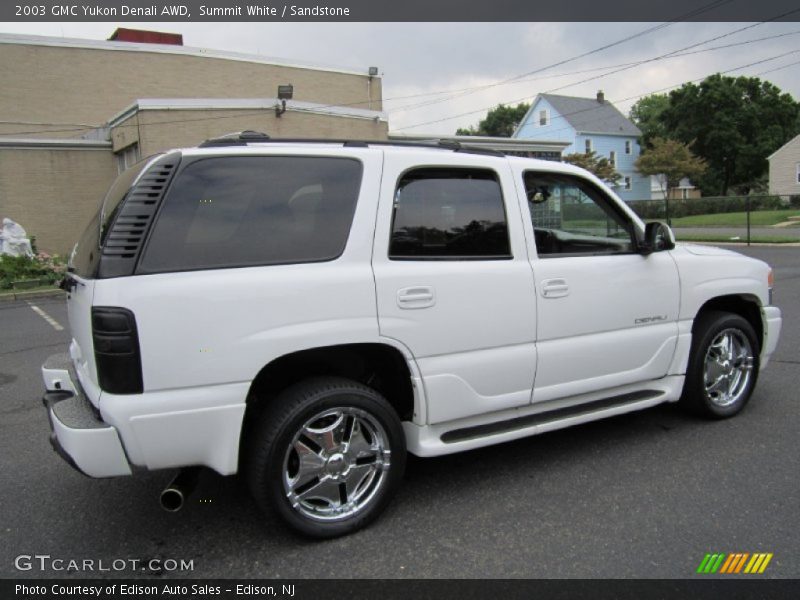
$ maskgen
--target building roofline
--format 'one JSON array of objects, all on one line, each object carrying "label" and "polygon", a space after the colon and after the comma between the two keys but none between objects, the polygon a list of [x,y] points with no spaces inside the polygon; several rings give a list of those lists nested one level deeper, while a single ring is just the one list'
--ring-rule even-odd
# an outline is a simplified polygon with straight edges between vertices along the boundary
[{"label": "building roofline", "polygon": [[780,153],[799,138],[800,138],[800,134],[799,134],[788,141],[770,155],[767,158],[767,160],[771,160],[775,156]]},{"label": "building roofline", "polygon": [[[276,98],[242,98],[238,99],[218,98],[147,98],[137,100],[115,115],[106,123],[106,127],[114,127],[140,111],[151,110],[167,111],[172,110],[272,110],[282,102]],[[325,115],[372,120],[387,121],[387,114],[381,111],[292,100],[288,100],[286,106],[286,112],[302,112]]]},{"label": "building roofline", "polygon": [[[314,64],[295,60],[272,57],[263,57],[255,55],[211,49],[177,45],[111,41],[74,38],[63,38],[42,36],[0,33],[0,44],[30,45],[86,49],[168,54],[212,58],[292,68],[314,70],[369,77],[367,70]],[[373,78],[380,79],[381,75],[377,75]]]},{"label": "building roofline", "polygon": [[[627,117],[611,101],[605,100],[604,104],[612,107],[638,131],[636,134],[632,133],[583,131],[577,129],[570,118],[570,114],[559,114],[559,117],[563,119],[567,124],[574,129],[577,135],[583,134],[596,135],[614,135],[626,137],[639,137],[642,135],[640,129]],[[541,93],[535,96],[531,102],[530,107],[516,128],[512,136],[518,135],[523,127],[531,116],[538,102],[543,99],[554,98],[563,98],[588,101],[593,99],[579,96],[571,96],[555,94]],[[604,105],[599,103],[597,109]]]},{"label": "building roofline", "polygon": [[498,150],[521,151],[528,150],[563,151],[571,142],[566,141],[544,140],[497,137],[489,136],[430,135],[426,134],[410,134],[394,133],[390,131],[388,135],[390,140],[426,141],[431,140],[450,140],[476,147],[490,147]]},{"label": "building roofline", "polygon": [[111,147],[111,141],[90,140],[70,138],[36,138],[4,137],[0,136],[0,148],[50,148],[73,149],[107,149]]},{"label": "building roofline", "polygon": [[528,120],[532,113],[542,94],[537,94],[533,99],[528,110],[520,121],[512,134],[514,138],[519,134],[522,128]]}]

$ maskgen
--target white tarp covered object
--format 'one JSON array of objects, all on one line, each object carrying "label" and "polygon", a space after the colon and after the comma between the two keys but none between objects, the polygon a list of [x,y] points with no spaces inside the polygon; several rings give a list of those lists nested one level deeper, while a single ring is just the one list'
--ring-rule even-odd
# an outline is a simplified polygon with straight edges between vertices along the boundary
[{"label": "white tarp covered object", "polygon": [[0,255],[21,256],[27,256],[32,257],[33,253],[30,241],[23,227],[9,218],[3,218],[3,226],[0,230]]}]

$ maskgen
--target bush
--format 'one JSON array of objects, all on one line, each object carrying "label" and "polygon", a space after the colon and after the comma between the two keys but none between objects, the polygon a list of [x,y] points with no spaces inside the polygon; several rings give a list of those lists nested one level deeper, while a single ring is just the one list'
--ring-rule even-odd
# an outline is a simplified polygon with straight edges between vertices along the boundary
[{"label": "bush", "polygon": [[53,256],[45,253],[40,253],[31,258],[27,257],[0,256],[0,289],[11,289],[13,282],[28,279],[39,279],[50,284],[54,284],[62,278],[66,268],[66,261],[57,255]]},{"label": "bush", "polygon": [[[749,202],[749,211],[787,209],[786,201],[778,196],[754,196],[708,197],[669,200],[669,214],[670,218],[709,214],[718,214],[738,212],[747,212]],[[643,220],[665,219],[666,209],[664,200],[635,200],[627,203]]]}]

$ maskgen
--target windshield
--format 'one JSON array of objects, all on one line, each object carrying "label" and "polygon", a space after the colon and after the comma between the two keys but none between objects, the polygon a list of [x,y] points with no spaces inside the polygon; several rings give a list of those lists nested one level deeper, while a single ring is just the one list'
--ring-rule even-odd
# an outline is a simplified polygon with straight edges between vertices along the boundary
[{"label": "windshield", "polygon": [[151,156],[140,161],[119,175],[113,183],[104,197],[99,208],[80,237],[71,254],[68,270],[84,278],[91,278],[95,276],[101,249],[109,230],[124,199],[140,175],[156,156]]}]

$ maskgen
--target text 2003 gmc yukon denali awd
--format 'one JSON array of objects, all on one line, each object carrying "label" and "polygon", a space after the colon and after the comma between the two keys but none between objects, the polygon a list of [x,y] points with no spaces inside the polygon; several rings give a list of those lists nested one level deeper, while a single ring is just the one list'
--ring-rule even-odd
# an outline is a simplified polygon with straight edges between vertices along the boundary
[{"label": "text 2003 gmc yukon denali awd", "polygon": [[[772,270],[763,262],[713,247],[676,245],[666,224],[645,224],[597,178],[575,167],[448,146],[391,145],[386,143],[283,141],[248,132],[151,158],[119,176],[74,251],[66,286],[72,339],[68,354],[53,357],[42,367],[54,448],[71,464],[92,478],[128,475],[135,469],[207,467],[227,476],[242,470],[260,507],[275,509],[293,528],[324,538],[358,529],[382,511],[401,481],[406,455],[432,456],[468,450],[676,400],[701,415],[718,418],[736,415],[750,398],[759,373],[776,347],[781,323],[780,310],[771,305]],[[181,499],[179,486],[166,492],[162,501],[176,509]]]}]

